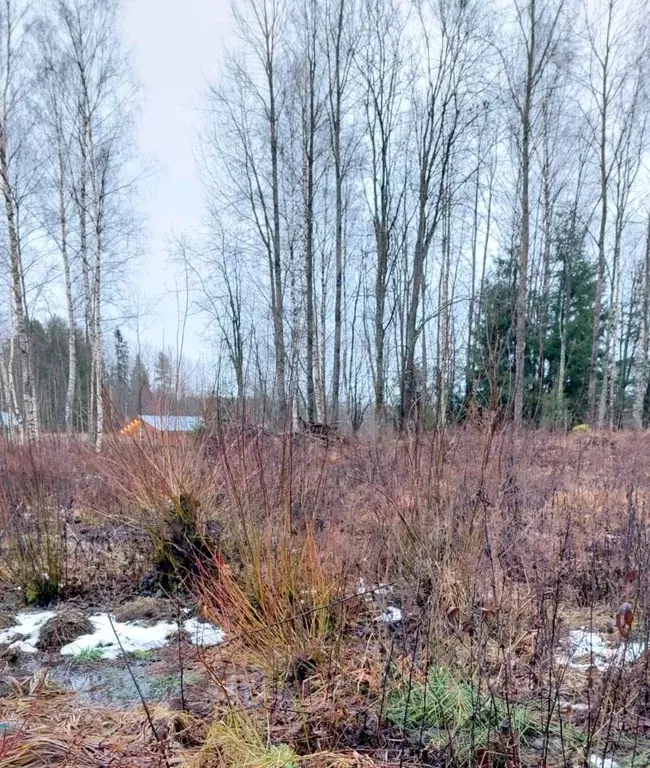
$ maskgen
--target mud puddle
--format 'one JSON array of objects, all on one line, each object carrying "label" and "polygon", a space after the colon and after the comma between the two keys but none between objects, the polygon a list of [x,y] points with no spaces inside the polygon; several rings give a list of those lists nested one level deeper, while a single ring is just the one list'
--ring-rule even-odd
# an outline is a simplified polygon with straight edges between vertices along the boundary
[{"label": "mud puddle", "polygon": [[[181,695],[181,675],[164,671],[154,671],[153,667],[158,665],[151,662],[138,661],[130,663],[132,672],[123,666],[114,666],[105,662],[97,663],[80,663],[62,664],[51,667],[48,671],[48,679],[63,689],[73,691],[81,706],[92,706],[125,709],[141,704],[142,700],[154,703],[164,702]],[[195,670],[188,670],[183,675],[183,686],[196,684],[202,680],[203,676]]]}]

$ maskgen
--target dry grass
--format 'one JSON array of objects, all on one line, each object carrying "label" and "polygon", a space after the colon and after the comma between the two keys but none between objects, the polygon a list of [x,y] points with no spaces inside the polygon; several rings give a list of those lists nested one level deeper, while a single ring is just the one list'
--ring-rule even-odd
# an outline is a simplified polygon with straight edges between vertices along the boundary
[{"label": "dry grass", "polygon": [[[117,439],[101,460],[78,449],[73,462],[86,480],[67,503],[89,532],[82,535],[66,521],[65,535],[76,534],[78,552],[91,559],[96,529],[129,531],[106,559],[103,592],[111,590],[110,567],[129,573],[132,583],[159,564],[154,552],[170,544],[185,569],[176,587],[197,602],[202,614],[227,629],[227,642],[221,648],[199,654],[199,662],[222,694],[214,720],[234,711],[239,719],[213,729],[202,758],[233,765],[245,758],[227,752],[253,744],[254,765],[296,759],[300,765],[423,765],[430,761],[455,765],[454,738],[446,739],[413,710],[412,691],[421,691],[432,669],[456,669],[464,691],[498,703],[498,712],[530,713],[537,744],[509,762],[539,761],[550,766],[615,751],[623,768],[628,755],[645,755],[650,715],[647,655],[629,667],[598,672],[557,667],[556,655],[569,630],[582,625],[605,631],[623,601],[632,605],[634,641],[647,642],[650,544],[648,523],[650,440],[648,435],[576,433],[561,436],[535,431],[514,442],[510,433],[466,428],[406,439],[328,443],[259,433],[255,436],[220,434],[208,442],[139,444]],[[50,465],[46,454],[29,458],[38,475],[46,465],[48,498],[61,505],[64,467]],[[76,765],[102,729],[81,711],[74,743]],[[16,474],[3,492],[5,519],[19,494],[20,451],[11,449]],[[175,512],[182,499],[191,499],[191,526],[177,529]],[[474,764],[487,768],[491,758],[470,740],[463,742]],[[145,726],[140,747],[160,762],[160,747]],[[393,626],[378,620],[388,606],[399,607],[403,621]],[[151,543],[129,561],[129,550],[144,527]],[[102,764],[98,754],[86,753],[87,764]],[[6,570],[13,554],[5,551],[0,560]],[[404,711],[403,722],[386,714]]]},{"label": "dry grass", "polygon": [[324,655],[326,642],[336,637],[358,612],[359,601],[354,600],[352,606],[346,599],[354,585],[346,555],[335,535],[317,543],[311,527],[301,538],[252,534],[247,539],[250,557],[235,571],[220,556],[216,561],[216,570],[205,572],[197,584],[200,605],[204,614],[257,653],[260,661],[273,671],[300,654],[310,657]]},{"label": "dry grass", "polygon": [[150,707],[150,713],[158,738],[153,738],[149,720],[142,707],[127,711],[98,708],[80,708],[75,704],[74,697],[49,684],[46,678],[40,678],[37,687],[17,686],[16,695],[8,699],[0,699],[0,718],[13,726],[0,750],[0,768],[43,768],[54,765],[63,765],[67,768],[84,768],[107,765],[123,767],[136,766],[140,768],[181,765],[205,739],[206,729],[202,723],[188,714],[171,710],[163,706]]},{"label": "dry grass", "polygon": [[75,640],[82,635],[92,633],[94,628],[90,620],[81,613],[73,610],[65,610],[48,620],[40,629],[37,647],[42,651],[49,651],[59,649],[63,646]]},{"label": "dry grass", "polygon": [[114,612],[115,618],[118,622],[155,622],[175,619],[177,612],[173,603],[163,599],[150,597],[139,597],[116,608]]}]

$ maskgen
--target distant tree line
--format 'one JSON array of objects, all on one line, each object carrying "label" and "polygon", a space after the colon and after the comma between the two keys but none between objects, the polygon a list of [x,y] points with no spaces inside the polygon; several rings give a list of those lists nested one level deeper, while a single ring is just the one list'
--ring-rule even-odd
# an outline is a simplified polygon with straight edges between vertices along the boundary
[{"label": "distant tree line", "polygon": [[[171,355],[162,351],[158,352],[152,367],[138,352],[131,358],[128,344],[121,330],[116,327],[113,334],[113,349],[110,355],[106,349],[104,368],[104,408],[107,427],[120,428],[131,418],[141,414],[175,412],[180,408],[195,413],[198,409],[198,398],[188,397],[186,392],[178,393],[175,387]],[[55,316],[44,324],[37,320],[30,321],[28,335],[33,357],[34,386],[37,393],[38,417],[41,429],[50,432],[65,432],[67,422],[67,389],[69,380],[68,329],[64,320]],[[73,428],[76,433],[87,433],[89,428],[92,358],[92,351],[81,328],[76,330],[75,379],[76,387],[73,410]],[[8,357],[9,351],[6,341],[3,355]]]}]

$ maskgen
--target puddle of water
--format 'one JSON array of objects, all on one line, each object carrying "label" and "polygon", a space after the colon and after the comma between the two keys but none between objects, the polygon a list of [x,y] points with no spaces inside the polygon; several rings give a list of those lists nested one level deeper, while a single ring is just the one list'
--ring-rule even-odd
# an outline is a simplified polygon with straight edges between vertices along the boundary
[{"label": "puddle of water", "polygon": [[[104,664],[98,665],[67,664],[56,666],[49,670],[48,677],[65,689],[74,691],[80,704],[84,706],[99,706],[125,709],[141,703],[141,699],[130,673],[126,668]],[[149,664],[145,662],[137,663],[131,662],[131,669],[144,699],[148,702],[160,702],[180,693],[180,678],[176,675],[152,674]],[[185,678],[186,685],[196,681],[197,672],[188,672]]]},{"label": "puddle of water", "polygon": [[[87,706],[99,706],[128,707],[138,702],[140,698],[131,677],[126,669],[114,667],[93,667],[60,666],[52,668],[47,676],[64,688],[75,692],[81,704]],[[141,669],[134,669],[134,674],[147,700],[153,700],[149,694],[148,687],[152,677]]]}]

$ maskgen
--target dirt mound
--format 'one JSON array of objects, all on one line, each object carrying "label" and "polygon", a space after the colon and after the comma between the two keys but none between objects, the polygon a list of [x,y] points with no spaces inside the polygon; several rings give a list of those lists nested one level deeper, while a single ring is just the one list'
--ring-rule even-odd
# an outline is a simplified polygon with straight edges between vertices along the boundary
[{"label": "dirt mound", "polygon": [[0,631],[15,626],[17,622],[15,618],[12,614],[8,612],[0,611]]},{"label": "dirt mound", "polygon": [[118,622],[153,622],[173,620],[176,616],[176,609],[174,604],[161,598],[147,597],[141,597],[121,606],[115,610],[115,617]]},{"label": "dirt mound", "polygon": [[[17,667],[21,666],[26,662],[28,655],[14,646],[4,644],[0,646],[0,670],[7,667]],[[0,675],[0,680],[4,679]]]},{"label": "dirt mound", "polygon": [[81,636],[93,632],[94,628],[90,620],[78,611],[69,610],[56,615],[47,621],[40,630],[37,646],[40,651],[57,650]]}]

